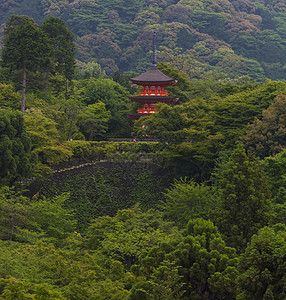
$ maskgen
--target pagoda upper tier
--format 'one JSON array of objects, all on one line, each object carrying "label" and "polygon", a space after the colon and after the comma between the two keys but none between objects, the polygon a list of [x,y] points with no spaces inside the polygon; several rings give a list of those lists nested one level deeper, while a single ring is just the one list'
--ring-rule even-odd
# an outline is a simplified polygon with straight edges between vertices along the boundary
[{"label": "pagoda upper tier", "polygon": [[164,90],[165,86],[173,85],[177,83],[177,81],[167,76],[163,73],[157,68],[156,51],[156,45],[155,40],[156,36],[156,32],[154,32],[153,39],[153,64],[151,68],[147,71],[143,73],[136,77],[129,79],[134,84],[143,86],[143,90],[139,92],[139,96],[133,96],[129,97],[130,100],[141,103],[143,105],[137,109],[137,113],[127,115],[129,118],[138,119],[142,116],[147,116],[157,112],[156,107],[156,103],[167,103],[177,101],[177,98],[168,95],[168,91]]}]

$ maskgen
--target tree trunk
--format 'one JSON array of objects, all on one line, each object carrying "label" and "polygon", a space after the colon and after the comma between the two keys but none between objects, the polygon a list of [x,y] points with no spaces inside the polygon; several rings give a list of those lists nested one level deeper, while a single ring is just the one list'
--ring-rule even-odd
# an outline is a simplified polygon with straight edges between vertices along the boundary
[{"label": "tree trunk", "polygon": [[49,85],[49,74],[50,74],[49,70],[46,71],[46,75],[45,90],[45,100],[47,97]]},{"label": "tree trunk", "polygon": [[68,135],[67,140],[70,141],[71,139],[71,133],[72,125],[73,121],[72,123],[72,118],[70,118],[68,128]]},{"label": "tree trunk", "polygon": [[89,141],[92,141],[93,140],[94,130],[91,130],[89,137]]},{"label": "tree trunk", "polygon": [[27,76],[26,65],[24,61],[23,67],[23,71],[22,86],[22,93],[21,108],[21,112],[24,113],[25,111],[25,104],[26,88],[26,78]]},{"label": "tree trunk", "polygon": [[65,91],[66,89],[65,94],[65,98],[67,101],[68,97],[68,79],[66,76],[66,82]]},{"label": "tree trunk", "polygon": [[14,220],[11,225],[11,230],[9,236],[9,241],[8,243],[10,246],[12,241],[14,230],[15,225]]}]

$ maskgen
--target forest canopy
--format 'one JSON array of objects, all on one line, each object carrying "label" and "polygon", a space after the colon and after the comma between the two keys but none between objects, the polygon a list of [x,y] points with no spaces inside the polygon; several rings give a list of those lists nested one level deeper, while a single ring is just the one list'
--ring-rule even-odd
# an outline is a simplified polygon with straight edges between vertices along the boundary
[{"label": "forest canopy", "polygon": [[[0,2],[0,16],[3,21],[0,82],[0,299],[112,299],[116,300],[169,299],[285,299],[286,201],[286,131],[285,127],[286,91],[284,68],[284,22],[285,6],[282,1],[195,1],[191,0],[101,1],[22,1]],[[170,105],[159,103],[155,113],[135,121],[127,118],[127,114],[135,113],[138,105],[127,98],[138,94],[140,87],[129,84],[131,79],[151,66],[151,38],[155,28],[157,33],[159,70],[176,81],[176,85],[166,87],[170,96],[179,99]]]},{"label": "forest canopy", "polygon": [[[240,0],[236,1],[224,0],[219,1],[211,0],[193,1],[189,0],[173,1],[129,1],[123,0],[111,1],[60,1],[54,0],[44,1],[36,0],[32,2],[26,0],[22,1],[4,1],[0,6],[2,25],[8,20],[11,14],[26,15],[34,19],[36,23],[42,24],[45,18],[51,16],[59,18],[64,21],[69,29],[75,35],[76,59],[84,63],[94,61],[100,64],[104,71],[111,76],[117,69],[121,72],[142,72],[149,65],[152,36],[152,32],[156,29],[158,45],[162,48],[159,55],[160,59],[196,78],[214,77],[221,80],[249,77],[255,80],[262,81],[266,78],[277,80],[285,79],[285,28],[286,24],[284,1],[262,1]],[[186,63],[182,64],[182,57]]]}]

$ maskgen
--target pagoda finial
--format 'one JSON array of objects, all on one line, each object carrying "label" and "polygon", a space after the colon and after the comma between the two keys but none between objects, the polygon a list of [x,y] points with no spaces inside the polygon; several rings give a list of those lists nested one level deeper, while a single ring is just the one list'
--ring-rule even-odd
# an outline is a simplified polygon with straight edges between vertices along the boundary
[{"label": "pagoda finial", "polygon": [[157,66],[156,51],[156,30],[154,30],[153,37],[153,59],[152,64],[153,64],[152,66],[156,68]]}]

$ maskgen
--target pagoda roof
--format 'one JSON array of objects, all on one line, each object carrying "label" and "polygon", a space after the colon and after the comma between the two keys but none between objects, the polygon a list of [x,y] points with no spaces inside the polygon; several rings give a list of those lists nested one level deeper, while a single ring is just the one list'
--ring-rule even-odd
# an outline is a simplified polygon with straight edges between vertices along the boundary
[{"label": "pagoda roof", "polygon": [[175,80],[167,76],[163,73],[156,67],[151,67],[149,70],[143,73],[136,77],[130,79],[134,84],[141,83],[141,84],[148,83],[160,83],[171,84],[175,84],[176,82]]},{"label": "pagoda roof", "polygon": [[151,113],[134,113],[132,114],[127,114],[127,117],[134,119],[139,119],[140,117],[147,116],[151,115]]}]

